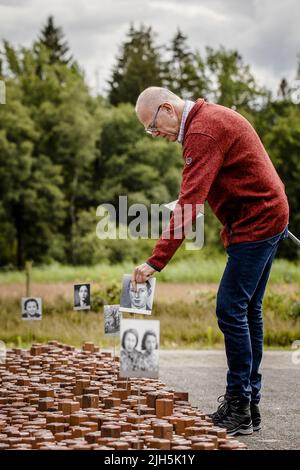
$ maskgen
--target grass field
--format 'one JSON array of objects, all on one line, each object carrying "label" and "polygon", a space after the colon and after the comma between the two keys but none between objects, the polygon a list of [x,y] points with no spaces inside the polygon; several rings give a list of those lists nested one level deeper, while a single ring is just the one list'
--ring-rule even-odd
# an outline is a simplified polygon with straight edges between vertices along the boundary
[{"label": "grass field", "polygon": [[[119,282],[123,274],[132,272],[135,265],[130,263],[112,265],[106,264],[100,264],[92,266],[69,266],[54,264],[47,266],[41,266],[33,267],[32,272],[32,282],[38,282],[48,283],[57,282],[70,282],[93,281],[102,283]],[[180,260],[172,260],[167,267],[162,272],[157,274],[156,277],[159,282],[171,282],[190,283],[194,282],[205,283],[218,283],[222,275],[226,262],[226,256],[220,255],[209,257],[200,253]],[[281,258],[274,261],[270,279],[270,283],[298,283],[300,286],[300,262],[294,263]],[[24,271],[16,271],[0,271],[0,284],[19,283],[25,282]]]},{"label": "grass field", "polygon": [[[103,347],[113,347],[113,341],[112,337],[103,337],[103,319],[101,306],[98,312],[74,312],[63,303],[45,307],[42,321],[29,322],[21,321],[19,313],[19,303],[0,305],[1,311],[1,339],[9,346],[23,346],[35,341],[41,342],[53,339],[77,346],[81,345],[83,341],[92,341]],[[223,346],[223,340],[216,321],[214,306],[214,299],[206,293],[199,302],[189,303],[180,302],[175,304],[156,303],[152,318],[159,319],[161,323],[161,345],[165,348],[188,348],[219,347]],[[290,347],[293,341],[300,338],[300,305],[295,299],[287,301],[281,296],[271,298],[267,295],[265,303],[264,319],[265,329],[265,345],[271,347]]]},{"label": "grass field", "polygon": [[[23,346],[35,341],[41,342],[54,339],[73,345],[78,346],[84,341],[92,341],[103,347],[112,347],[113,342],[112,338],[103,337],[103,304],[113,304],[119,302],[119,288],[118,284],[112,284],[101,290],[94,290],[92,299],[92,312],[74,312],[72,308],[72,297],[51,294],[43,304],[43,321],[29,322],[23,321],[20,317],[20,300],[18,296],[11,296],[0,300],[0,338],[9,346]],[[215,300],[217,286],[206,284],[202,290],[198,284],[196,290],[192,290],[191,285],[186,289],[185,285],[175,284],[165,284],[169,293],[168,299],[161,294],[155,301],[151,319],[159,319],[161,323],[161,345],[165,348],[207,348],[223,346],[223,339],[218,327],[215,314]],[[264,311],[265,345],[274,348],[282,347],[290,348],[293,341],[300,338],[300,290],[295,286],[294,291],[280,292],[275,283],[268,290],[264,300]],[[187,294],[179,298],[183,290]]]},{"label": "grass field", "polygon": [[[134,265],[127,263],[113,266],[103,264],[90,267],[80,267],[53,265],[32,268],[31,278],[31,295],[43,297],[43,322],[23,322],[20,317],[20,298],[25,295],[25,273],[21,271],[0,271],[0,339],[5,341],[8,346],[23,346],[35,341],[45,341],[53,339],[78,346],[84,341],[93,341],[103,347],[112,347],[113,339],[104,337],[102,315],[104,304],[119,303],[121,280],[123,274],[132,272]],[[192,257],[171,262],[167,269],[157,275],[157,287],[152,318],[158,318],[161,323],[161,345],[165,348],[184,348],[223,347],[223,339],[217,324],[215,312],[215,302],[217,290],[226,262],[225,256],[217,256],[211,260],[200,254]],[[264,302],[265,346],[290,348],[293,341],[300,338],[300,265],[279,258],[274,263]],[[92,282],[92,311],[87,313],[74,312],[72,308],[74,282]]]}]

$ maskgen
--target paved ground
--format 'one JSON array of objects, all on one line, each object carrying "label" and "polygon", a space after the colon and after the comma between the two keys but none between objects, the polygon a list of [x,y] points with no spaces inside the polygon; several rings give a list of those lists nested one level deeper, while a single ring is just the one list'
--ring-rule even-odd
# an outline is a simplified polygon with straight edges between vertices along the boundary
[{"label": "paved ground", "polygon": [[[263,427],[261,431],[246,437],[239,436],[239,440],[247,443],[249,449],[300,449],[300,365],[293,365],[290,351],[266,351],[262,365],[263,381],[263,388],[261,404],[261,410],[263,417]],[[160,380],[179,390],[188,391],[191,403],[207,413],[215,411],[216,405],[216,398],[224,393],[226,370],[226,363],[224,351],[215,351],[161,350],[160,355]]]}]

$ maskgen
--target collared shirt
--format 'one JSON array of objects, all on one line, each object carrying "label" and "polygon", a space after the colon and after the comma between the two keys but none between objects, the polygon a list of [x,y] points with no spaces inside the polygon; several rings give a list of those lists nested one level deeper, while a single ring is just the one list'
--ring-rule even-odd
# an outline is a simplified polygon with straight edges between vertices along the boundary
[{"label": "collared shirt", "polygon": [[189,113],[193,107],[195,103],[195,102],[188,100],[186,100],[185,103],[182,116],[179,132],[178,137],[177,139],[179,143],[182,143],[184,138],[184,129],[186,120]]}]

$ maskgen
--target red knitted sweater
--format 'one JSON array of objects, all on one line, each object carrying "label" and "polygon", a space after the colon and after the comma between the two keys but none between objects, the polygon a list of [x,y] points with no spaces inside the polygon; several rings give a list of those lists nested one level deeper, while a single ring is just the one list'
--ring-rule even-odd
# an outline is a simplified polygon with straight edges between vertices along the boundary
[{"label": "red knitted sweater", "polygon": [[[289,208],[284,185],[277,173],[257,133],[248,121],[238,113],[228,108],[198,99],[188,116],[185,125],[183,152],[184,163],[179,199],[176,207],[179,211],[184,204],[193,204],[193,220],[196,214],[196,204],[202,204],[207,200],[212,210],[223,225],[220,235],[225,248],[232,244],[269,238],[282,231],[288,223],[289,215]],[[174,217],[175,209],[168,227],[156,244],[151,257],[146,261],[158,271],[164,268],[184,239],[184,235],[180,238],[174,236]],[[169,229],[171,235],[167,238],[163,237]]]}]

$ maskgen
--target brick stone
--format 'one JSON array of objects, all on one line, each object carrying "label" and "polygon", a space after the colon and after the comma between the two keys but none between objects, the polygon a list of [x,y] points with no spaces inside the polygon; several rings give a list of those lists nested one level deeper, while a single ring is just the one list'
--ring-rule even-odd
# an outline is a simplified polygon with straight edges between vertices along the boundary
[{"label": "brick stone", "polygon": [[173,412],[173,401],[174,400],[161,398],[156,400],[155,405],[156,413],[157,417],[161,418],[165,416],[171,415]]},{"label": "brick stone", "polygon": [[64,413],[62,414],[68,415],[80,410],[80,404],[76,401],[66,400],[64,400],[58,403],[58,409],[62,411]]},{"label": "brick stone", "polygon": [[106,424],[101,426],[101,437],[112,437],[119,438],[120,436],[121,430],[121,426],[109,424]]},{"label": "brick stone", "polygon": [[97,395],[87,394],[89,395],[83,395],[82,398],[82,408],[97,408],[99,403],[99,396]]},{"label": "brick stone", "polygon": [[54,399],[50,397],[46,398],[44,398],[38,399],[38,410],[41,411],[46,411],[54,406]]},{"label": "brick stone", "polygon": [[171,449],[171,445],[170,440],[166,439],[163,439],[155,438],[151,440],[150,444],[150,448],[153,448],[163,450],[169,450]]},{"label": "brick stone", "polygon": [[166,424],[168,423],[164,424],[161,424],[153,425],[154,437],[166,439],[170,440],[172,439],[173,431],[173,426],[170,424]]},{"label": "brick stone", "polygon": [[121,403],[121,399],[116,397],[108,397],[103,400],[105,408],[111,408],[119,406]]}]

